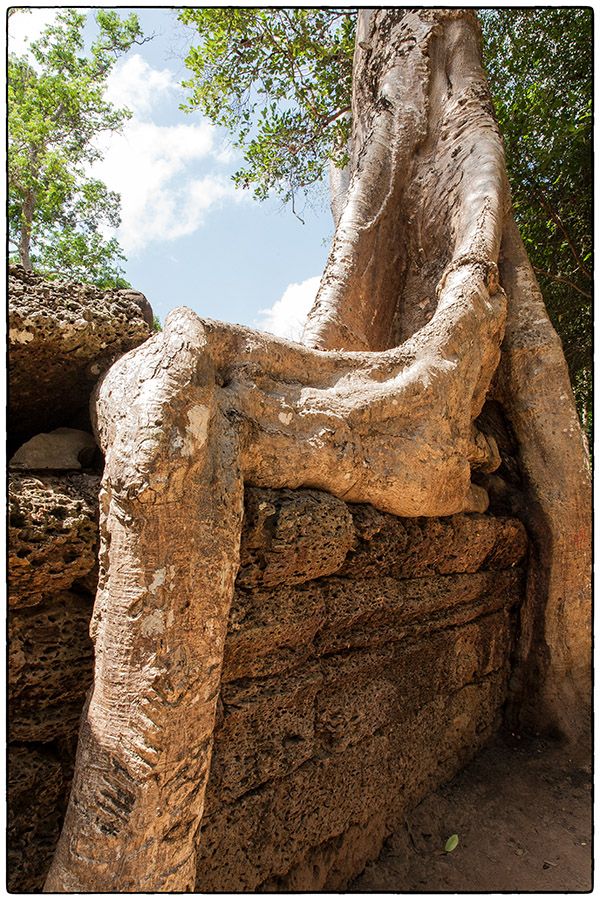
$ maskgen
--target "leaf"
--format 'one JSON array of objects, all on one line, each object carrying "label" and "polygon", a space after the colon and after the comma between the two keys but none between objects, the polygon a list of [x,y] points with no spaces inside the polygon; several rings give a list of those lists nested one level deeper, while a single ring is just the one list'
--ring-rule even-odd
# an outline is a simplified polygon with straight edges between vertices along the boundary
[{"label": "leaf", "polygon": [[447,840],[444,847],[444,851],[447,853],[451,853],[455,850],[459,843],[459,838],[457,834],[452,834]]}]

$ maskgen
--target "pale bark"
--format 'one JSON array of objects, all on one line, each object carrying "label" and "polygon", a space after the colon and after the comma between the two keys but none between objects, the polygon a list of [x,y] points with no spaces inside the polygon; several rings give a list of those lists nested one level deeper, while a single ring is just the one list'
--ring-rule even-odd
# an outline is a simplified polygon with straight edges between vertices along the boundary
[{"label": "pale bark", "polygon": [[98,400],[99,434],[107,453],[101,500],[100,578],[91,629],[95,644],[95,679],[82,719],[74,781],[63,831],[45,887],[45,891],[154,891],[193,890],[195,879],[195,836],[202,814],[229,606],[237,569],[243,504],[243,485],[237,463],[236,437],[215,401],[214,372],[203,350],[203,333],[194,316],[180,316],[171,321],[167,337],[143,344],[139,354],[123,357],[110,372]]},{"label": "pale bark", "polygon": [[559,338],[549,320],[535,276],[511,215],[505,224],[500,262],[501,278],[510,299],[506,331],[496,393],[517,436],[525,488],[523,518],[529,530],[532,546],[529,564],[526,601],[522,609],[513,684],[512,719],[545,732],[552,730],[574,742],[588,739],[591,723],[591,498],[589,451],[576,412],[566,363]]},{"label": "pale bark", "polygon": [[[487,492],[471,480],[472,471],[493,472],[500,463],[496,441],[475,427],[499,363],[507,313],[507,296],[500,286],[497,264],[504,239],[501,273],[508,291],[508,323],[498,391],[519,438],[524,472],[539,509],[530,518],[540,562],[532,567],[517,672],[544,697],[544,715],[573,735],[579,726],[572,696],[586,694],[586,674],[575,659],[585,643],[578,630],[587,615],[584,554],[573,564],[553,552],[559,532],[563,548],[576,538],[586,547],[588,520],[554,483],[559,476],[575,486],[575,505],[586,501],[583,447],[560,354],[525,265],[504,223],[511,222],[503,153],[479,58],[478,30],[473,12],[461,10],[391,10],[361,11],[357,45],[351,173],[344,205],[337,191],[338,228],[308,332],[316,350],[237,327],[202,320],[186,309],[170,313],[163,332],[120,360],[102,380],[97,398],[98,435],[106,454],[101,507],[101,582],[94,615],[96,654],[95,682],[84,717],[69,811],[45,890],[187,890],[193,883],[196,836],[201,817],[225,634],[237,563],[244,481],[267,487],[313,487],[402,516],[436,516],[487,508]],[[541,644],[547,654],[538,684],[531,677]],[[580,599],[574,614],[566,599],[577,590]],[[571,438],[551,435],[563,426],[573,429]],[[564,623],[565,633],[556,646],[555,623]],[[562,412],[552,390],[564,392]],[[539,577],[546,564],[548,585]],[[539,415],[553,417],[540,427]]]},{"label": "pale bark", "polygon": [[30,252],[33,217],[35,202],[33,191],[29,190],[26,194],[23,206],[21,221],[21,229],[19,241],[19,259],[22,266],[28,271],[32,271],[32,265]]},{"label": "pale bark", "polygon": [[[349,183],[327,264],[305,334],[305,342],[323,349],[384,349],[398,345],[430,320],[436,308],[436,288],[446,268],[470,260],[497,263],[503,220],[509,201],[501,140],[491,110],[491,103],[479,54],[479,32],[474,12],[462,10],[380,10],[363,10],[358,22],[353,91],[353,124]],[[337,184],[336,209],[341,207],[340,178]]]}]

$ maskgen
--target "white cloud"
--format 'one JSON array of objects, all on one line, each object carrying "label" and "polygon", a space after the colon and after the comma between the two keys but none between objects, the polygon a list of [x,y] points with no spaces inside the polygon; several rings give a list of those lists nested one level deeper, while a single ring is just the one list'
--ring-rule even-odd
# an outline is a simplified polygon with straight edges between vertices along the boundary
[{"label": "white cloud", "polygon": [[110,74],[107,83],[106,98],[118,106],[129,108],[135,116],[142,119],[149,116],[154,105],[163,97],[171,95],[181,90],[174,76],[173,72],[169,69],[156,69],[150,66],[138,52],[120,61]]},{"label": "white cloud", "polygon": [[261,320],[257,323],[258,327],[277,336],[297,341],[301,341],[307,316],[314,302],[320,281],[320,276],[314,276],[300,283],[291,283],[286,289],[280,299],[275,302],[271,308],[258,311]]},{"label": "white cloud", "polygon": [[30,43],[38,38],[44,29],[55,21],[59,10],[55,8],[44,9],[36,8],[24,9],[13,12],[8,21],[8,46],[9,52],[19,55],[25,54]]},{"label": "white cloud", "polygon": [[220,146],[216,151],[214,155],[215,159],[220,163],[229,166],[240,161],[241,155],[238,149],[234,147],[230,141],[223,141]]},{"label": "white cloud", "polygon": [[[203,223],[207,214],[227,200],[238,201],[245,199],[241,192],[236,192],[231,180],[223,174],[223,166],[230,163],[233,155],[210,123],[198,116],[189,122],[173,125],[156,124],[160,103],[167,99],[175,109],[178,103],[177,94],[182,90],[173,71],[168,68],[153,68],[140,53],[134,53],[119,61],[108,78],[106,98],[116,105],[129,108],[133,114],[120,133],[104,133],[97,138],[96,145],[103,157],[92,165],[91,173],[121,195],[121,225],[117,232],[117,237],[126,254],[140,254],[150,243],[171,241],[194,233]],[[23,53],[31,40],[37,38],[45,27],[56,19],[57,8],[15,13],[9,20],[9,44],[11,51]]]},{"label": "white cloud", "polygon": [[203,222],[208,211],[226,199],[242,200],[229,179],[219,174],[197,174],[194,170],[200,161],[210,161],[214,148],[214,129],[207,121],[191,124],[164,126],[132,119],[125,127],[122,134],[105,136],[102,147],[103,159],[94,165],[93,173],[121,195],[121,224],[117,236],[126,254],[138,253],[153,241],[169,241],[192,234]]}]

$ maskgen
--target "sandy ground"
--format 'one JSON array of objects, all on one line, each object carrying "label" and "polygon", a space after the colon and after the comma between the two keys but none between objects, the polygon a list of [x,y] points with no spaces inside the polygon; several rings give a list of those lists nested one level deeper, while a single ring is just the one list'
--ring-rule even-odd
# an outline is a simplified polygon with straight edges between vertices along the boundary
[{"label": "sandy ground", "polygon": [[[592,843],[591,770],[589,753],[581,747],[569,753],[552,743],[506,735],[487,748],[453,780],[423,801],[406,820],[404,829],[389,838],[378,860],[370,864],[349,889],[355,892],[548,892],[589,892],[592,888]],[[445,853],[443,847],[452,834],[458,834],[459,844],[453,852]]]}]

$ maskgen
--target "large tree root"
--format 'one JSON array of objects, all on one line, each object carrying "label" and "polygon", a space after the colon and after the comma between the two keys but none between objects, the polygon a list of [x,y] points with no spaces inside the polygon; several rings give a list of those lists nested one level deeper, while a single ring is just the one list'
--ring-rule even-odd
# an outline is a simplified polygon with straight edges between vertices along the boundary
[{"label": "large tree root", "polygon": [[[494,360],[502,336],[505,305],[503,292],[488,295],[489,267],[474,263],[452,272],[445,283],[439,313],[425,333],[399,350],[382,353],[322,353],[242,329],[203,321],[186,309],[170,314],[163,332],[115,364],[102,383],[97,399],[98,432],[107,456],[101,499],[101,580],[93,620],[96,654],[95,681],[82,722],[75,778],[64,828],[45,889],[49,891],[191,890],[195,882],[195,837],[201,820],[228,615],[238,558],[244,480],[263,486],[311,486],[402,515],[442,515],[486,507],[487,495],[470,481],[471,466],[493,469],[498,463],[496,446],[475,430],[473,398],[480,385],[483,360]],[[478,352],[464,357],[457,349],[472,336]]]},{"label": "large tree root", "polygon": [[508,318],[496,391],[518,440],[524,488],[521,514],[530,534],[530,547],[526,599],[521,612],[520,631],[512,682],[511,718],[515,724],[557,734],[573,743],[589,740],[591,727],[591,495],[589,451],[579,423],[561,343],[548,318],[537,282],[512,217],[505,224],[500,262],[501,277],[509,298]]},{"label": "large tree root", "polygon": [[60,843],[44,889],[48,891],[132,891],[193,889],[195,878],[194,839],[202,814],[229,606],[238,565],[243,497],[235,431],[217,406],[210,357],[202,354],[203,330],[195,315],[173,316],[164,336],[144,344],[139,353],[120,360],[106,380],[98,400],[99,435],[108,453],[101,497],[100,582],[91,626],[96,648],[94,684],[82,719],[73,787]]},{"label": "large tree root", "polygon": [[[192,312],[178,309],[168,317],[164,331],[114,365],[99,387],[96,406],[98,432],[106,457],[101,506],[101,581],[94,614],[96,661],[94,685],[83,720],[74,784],[63,832],[45,889],[51,891],[192,890],[194,885],[196,836],[201,819],[228,614],[238,559],[244,481],[268,487],[313,487],[402,516],[438,516],[487,508],[487,492],[471,480],[472,469],[491,473],[500,463],[495,439],[474,427],[499,362],[507,312],[507,296],[499,285],[497,264],[504,232],[503,277],[508,288],[509,322],[501,371],[502,398],[519,436],[524,466],[541,513],[531,518],[540,549],[546,529],[555,552],[559,524],[564,551],[575,537],[585,545],[587,520],[554,489],[540,487],[558,452],[577,501],[584,499],[585,475],[572,462],[582,457],[575,418],[568,413],[574,436],[556,441],[536,424],[553,400],[548,384],[543,405],[534,375],[546,340],[519,353],[520,328],[532,326],[531,288],[504,227],[510,210],[502,150],[480,64],[476,20],[469,10],[390,10],[361,12],[357,53],[352,173],[309,332],[315,350],[236,327],[201,320]],[[557,657],[551,643],[557,636],[547,626],[546,707],[564,725],[572,719],[571,699],[558,674],[571,666],[585,610],[585,593],[573,614],[567,594],[584,575],[581,560],[571,566],[563,551],[533,567],[520,650],[520,678],[530,684],[538,621],[562,621],[566,632]],[[553,410],[552,428],[563,428],[561,413]],[[547,591],[539,578],[545,564],[551,584]],[[556,353],[543,373],[556,370]]]}]

